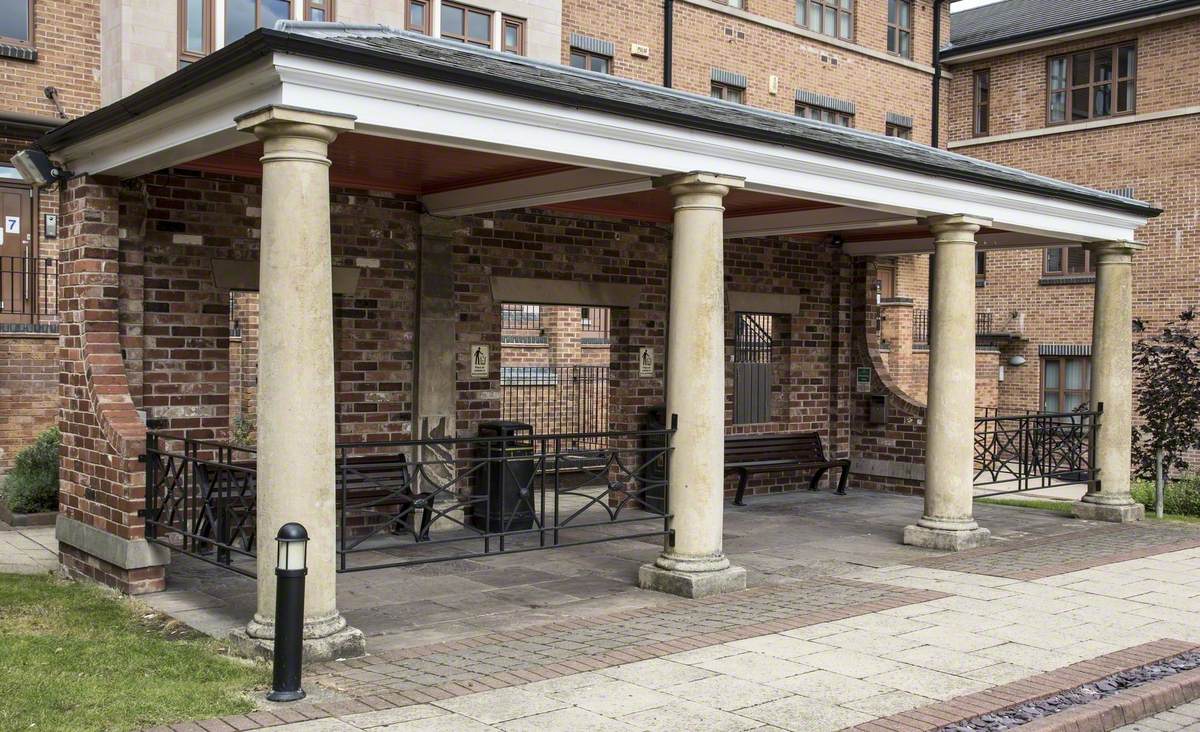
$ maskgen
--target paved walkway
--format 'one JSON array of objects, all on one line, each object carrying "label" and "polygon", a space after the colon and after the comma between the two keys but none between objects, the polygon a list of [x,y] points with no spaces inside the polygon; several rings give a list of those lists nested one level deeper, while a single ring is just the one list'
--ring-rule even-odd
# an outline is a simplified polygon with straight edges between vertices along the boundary
[{"label": "paved walkway", "polygon": [[[599,595],[583,610],[520,625],[507,613],[481,614],[455,603],[475,600],[497,588],[441,597],[437,605],[462,610],[456,623],[488,629],[461,636],[434,623],[401,635],[376,634],[392,641],[365,658],[325,664],[308,670],[309,701],[204,724],[203,730],[250,729],[275,725],[286,732],[376,730],[393,732],[507,730],[832,730],[860,726],[862,730],[926,729],[1075,687],[1200,645],[1200,529],[1180,524],[1098,525],[1025,509],[979,506],[1000,540],[992,547],[954,555],[938,555],[897,546],[891,519],[858,516],[830,496],[762,499],[745,512],[731,512],[731,552],[753,568],[751,590],[696,602],[656,596],[652,605],[632,601],[637,591]],[[919,501],[891,496],[862,495],[860,506],[883,513],[919,508]],[[542,581],[510,586],[512,593],[536,592]],[[438,643],[416,643],[417,637],[438,638]],[[462,582],[474,571],[449,575]],[[418,594],[432,584],[416,581]]]},{"label": "paved walkway", "polygon": [[37,574],[55,571],[58,565],[57,544],[54,527],[42,527],[17,529],[0,522],[0,573],[19,574]]},{"label": "paved walkway", "polygon": [[1174,709],[1145,719],[1137,723],[1119,728],[1116,732],[1169,732],[1177,730],[1188,732],[1200,732],[1200,701],[1195,701],[1183,705]]}]

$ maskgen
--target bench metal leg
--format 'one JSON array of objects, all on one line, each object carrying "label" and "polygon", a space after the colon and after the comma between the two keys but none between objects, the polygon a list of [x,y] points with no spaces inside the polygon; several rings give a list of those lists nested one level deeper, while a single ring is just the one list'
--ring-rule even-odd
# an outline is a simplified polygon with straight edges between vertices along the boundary
[{"label": "bench metal leg", "polygon": [[817,470],[816,472],[810,481],[809,490],[812,491],[818,491],[819,487],[818,483],[828,470],[828,466]]},{"label": "bench metal leg", "polygon": [[736,469],[739,476],[739,481],[734,500],[733,505],[738,506],[745,506],[744,499],[744,495],[748,480],[748,471],[744,469]]},{"label": "bench metal leg", "polygon": [[838,466],[841,470],[841,474],[839,479],[838,486],[835,492],[838,495],[846,495],[846,489],[850,466],[847,464],[843,464]]},{"label": "bench metal leg", "polygon": [[430,506],[426,506],[422,513],[420,530],[417,536],[417,541],[429,541],[429,531],[432,520],[432,509]]}]

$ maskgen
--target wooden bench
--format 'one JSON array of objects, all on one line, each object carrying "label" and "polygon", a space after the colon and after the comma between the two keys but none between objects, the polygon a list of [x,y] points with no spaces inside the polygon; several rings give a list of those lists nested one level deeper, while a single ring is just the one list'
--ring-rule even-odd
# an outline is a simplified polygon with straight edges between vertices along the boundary
[{"label": "wooden bench", "polygon": [[[336,506],[340,509],[356,510],[374,512],[384,509],[393,509],[396,516],[407,507],[410,511],[407,521],[402,521],[393,526],[393,534],[409,527],[417,511],[421,511],[420,527],[416,537],[418,541],[428,540],[433,508],[433,494],[426,492],[414,494],[407,459],[404,454],[359,456],[347,459],[344,467],[345,490],[340,486],[344,468],[340,461],[335,468]],[[198,463],[196,473],[200,494],[213,512],[205,523],[211,524],[219,513],[247,514],[255,510],[257,488],[255,474],[241,471],[228,471],[231,477],[223,484],[219,476],[223,468],[211,463]],[[255,468],[253,461],[233,462],[232,467]],[[229,485],[229,481],[238,481],[244,478],[248,479],[248,485]],[[207,532],[215,532],[216,526],[205,526]],[[253,536],[253,526],[247,530]]]},{"label": "wooden bench", "polygon": [[739,481],[733,505],[741,506],[745,505],[743,498],[750,474],[793,470],[816,469],[809,486],[809,490],[818,490],[818,481],[830,468],[841,468],[841,473],[836,493],[845,496],[850,464],[850,459],[830,459],[826,456],[819,433],[813,432],[796,432],[790,433],[735,435],[726,436],[724,441],[725,473],[738,473]]}]

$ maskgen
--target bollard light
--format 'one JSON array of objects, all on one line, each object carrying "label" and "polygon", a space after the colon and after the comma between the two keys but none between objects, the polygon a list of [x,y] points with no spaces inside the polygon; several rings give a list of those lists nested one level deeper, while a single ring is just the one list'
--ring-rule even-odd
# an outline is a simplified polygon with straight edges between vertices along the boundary
[{"label": "bollard light", "polygon": [[305,693],[301,687],[301,675],[303,644],[304,588],[307,571],[307,545],[309,538],[306,530],[301,524],[292,522],[283,525],[277,534],[276,599],[272,690],[266,698],[271,701],[284,702],[305,698]]}]

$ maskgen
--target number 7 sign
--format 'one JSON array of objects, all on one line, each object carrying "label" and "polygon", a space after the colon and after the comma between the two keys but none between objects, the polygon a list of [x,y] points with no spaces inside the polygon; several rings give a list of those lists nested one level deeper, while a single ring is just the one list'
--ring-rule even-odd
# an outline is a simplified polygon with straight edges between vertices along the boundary
[{"label": "number 7 sign", "polygon": [[5,233],[16,234],[20,234],[20,218],[17,216],[6,216],[4,220],[4,229]]}]

